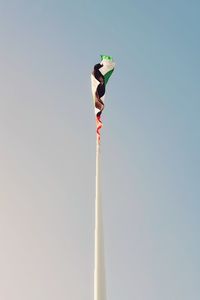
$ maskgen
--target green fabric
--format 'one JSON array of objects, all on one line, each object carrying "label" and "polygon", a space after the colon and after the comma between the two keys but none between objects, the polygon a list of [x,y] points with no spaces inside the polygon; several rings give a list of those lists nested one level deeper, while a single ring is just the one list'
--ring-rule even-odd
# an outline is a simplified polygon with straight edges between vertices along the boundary
[{"label": "green fabric", "polygon": [[111,70],[104,75],[105,85],[106,85],[108,81],[114,70],[113,68],[112,70]]},{"label": "green fabric", "polygon": [[105,60],[112,61],[113,59],[111,56],[101,55],[101,60]]}]

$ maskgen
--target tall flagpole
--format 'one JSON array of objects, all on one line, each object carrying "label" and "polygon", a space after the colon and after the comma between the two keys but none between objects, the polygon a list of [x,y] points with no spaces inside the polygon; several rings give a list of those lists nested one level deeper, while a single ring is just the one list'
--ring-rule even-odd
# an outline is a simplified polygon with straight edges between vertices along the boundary
[{"label": "tall flagpole", "polygon": [[92,92],[95,109],[96,121],[96,186],[95,209],[95,244],[94,267],[94,300],[106,300],[106,290],[105,269],[104,258],[103,227],[102,212],[101,193],[100,170],[100,130],[102,126],[101,115],[104,108],[104,101],[105,91],[106,85],[110,77],[113,72],[115,64],[111,56],[101,55],[101,63],[96,64],[92,73],[91,78]]},{"label": "tall flagpole", "polygon": [[96,142],[96,189],[95,210],[95,254],[94,261],[95,259],[94,274],[94,300],[106,300],[105,271],[104,255],[103,234],[102,210],[101,188],[100,175],[100,143],[98,134],[97,133]]}]

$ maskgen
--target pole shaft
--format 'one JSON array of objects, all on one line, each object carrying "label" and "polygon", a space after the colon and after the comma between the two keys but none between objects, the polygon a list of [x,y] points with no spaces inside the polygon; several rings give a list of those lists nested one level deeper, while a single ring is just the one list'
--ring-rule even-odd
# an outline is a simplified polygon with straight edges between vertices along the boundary
[{"label": "pole shaft", "polygon": [[94,271],[94,300],[106,300],[105,283],[105,278],[104,259],[104,255],[103,234],[102,213],[101,200],[101,196],[100,175],[100,145],[98,136],[97,134],[96,143],[96,189],[95,210],[95,253],[94,264],[95,262]]}]

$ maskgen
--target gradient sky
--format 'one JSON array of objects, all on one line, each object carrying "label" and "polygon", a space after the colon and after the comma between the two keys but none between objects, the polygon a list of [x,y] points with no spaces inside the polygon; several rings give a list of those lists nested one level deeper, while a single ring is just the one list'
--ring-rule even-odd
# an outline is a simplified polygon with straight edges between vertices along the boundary
[{"label": "gradient sky", "polygon": [[90,75],[93,65],[98,62],[100,54],[112,55],[116,62],[116,69],[108,85],[102,132],[102,173],[107,289],[108,300],[195,300],[200,299],[200,217],[200,83],[200,2],[196,0],[186,1],[171,0],[167,1],[146,0],[105,1],[79,0],[75,1],[53,0],[0,0],[0,226],[0,300],[53,300],[58,299],[93,300],[93,275],[95,168],[95,125],[90,86]]}]

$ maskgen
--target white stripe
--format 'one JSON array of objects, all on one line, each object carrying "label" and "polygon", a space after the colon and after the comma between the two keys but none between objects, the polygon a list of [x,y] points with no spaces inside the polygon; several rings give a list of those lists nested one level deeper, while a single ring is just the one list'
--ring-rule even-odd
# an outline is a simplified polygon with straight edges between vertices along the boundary
[{"label": "white stripe", "polygon": [[113,61],[103,60],[102,59],[101,64],[103,64],[103,66],[104,67],[100,68],[100,73],[101,71],[102,75],[104,75],[113,69],[114,69],[115,65],[115,63]]}]

